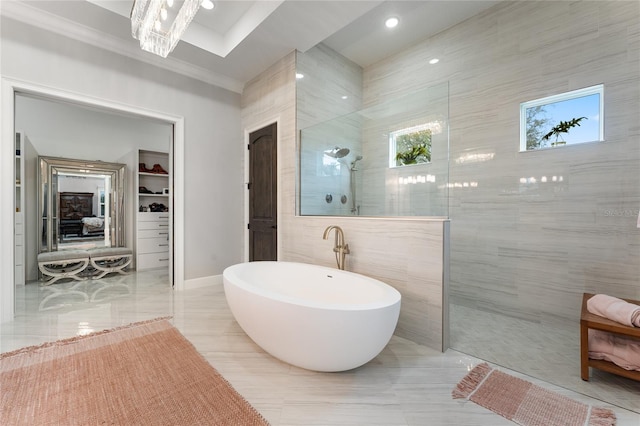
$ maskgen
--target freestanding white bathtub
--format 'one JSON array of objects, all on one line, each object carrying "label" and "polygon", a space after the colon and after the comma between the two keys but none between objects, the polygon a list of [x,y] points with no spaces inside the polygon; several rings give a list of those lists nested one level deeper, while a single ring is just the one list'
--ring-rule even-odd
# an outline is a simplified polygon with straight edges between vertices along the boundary
[{"label": "freestanding white bathtub", "polygon": [[238,264],[225,269],[223,273],[224,288],[227,301],[236,320],[251,339],[274,357],[296,366],[315,371],[332,372],[349,370],[365,364],[379,354],[389,341],[395,329],[399,315],[401,299],[400,293],[392,287],[380,281],[358,274],[326,267],[301,263],[264,261]]}]

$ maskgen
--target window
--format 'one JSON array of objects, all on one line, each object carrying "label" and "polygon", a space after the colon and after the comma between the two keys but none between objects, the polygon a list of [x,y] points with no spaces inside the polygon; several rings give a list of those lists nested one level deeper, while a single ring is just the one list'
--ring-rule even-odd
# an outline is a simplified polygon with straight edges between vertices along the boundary
[{"label": "window", "polygon": [[520,151],[527,151],[604,140],[603,113],[603,85],[598,85],[523,103],[520,108]]},{"label": "window", "polygon": [[99,197],[100,213],[100,217],[104,217],[105,215],[105,194],[104,190],[100,190],[99,193]]},{"label": "window", "polygon": [[431,162],[432,134],[435,125],[440,125],[437,123],[427,123],[411,127],[390,132],[389,137],[390,154],[389,159],[389,167],[395,167],[425,163]]}]

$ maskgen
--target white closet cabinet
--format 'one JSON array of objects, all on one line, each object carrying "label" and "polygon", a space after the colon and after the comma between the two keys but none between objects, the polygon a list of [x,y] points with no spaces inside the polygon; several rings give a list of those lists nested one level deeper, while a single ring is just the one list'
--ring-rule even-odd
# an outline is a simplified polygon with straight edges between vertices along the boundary
[{"label": "white closet cabinet", "polygon": [[138,208],[136,225],[137,225],[136,269],[140,271],[163,268],[169,268],[172,250],[172,232],[170,208],[171,202],[170,190],[171,183],[169,154],[161,152],[138,150],[137,194]]},{"label": "white closet cabinet", "polygon": [[25,204],[25,176],[26,178],[25,170],[26,146],[23,133],[15,133],[15,180],[14,199],[15,207],[14,236],[15,248],[14,246],[15,285],[25,285],[25,222],[24,218]]}]

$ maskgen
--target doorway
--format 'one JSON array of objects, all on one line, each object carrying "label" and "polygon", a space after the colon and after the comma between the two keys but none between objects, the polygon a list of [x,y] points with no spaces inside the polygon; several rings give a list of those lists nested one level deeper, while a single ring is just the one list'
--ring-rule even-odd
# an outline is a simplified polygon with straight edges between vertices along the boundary
[{"label": "doorway", "polygon": [[277,260],[277,152],[277,122],[249,134],[249,181],[248,185],[249,195],[249,221],[248,225],[249,235],[249,261],[273,261]]},{"label": "doorway", "polygon": [[[2,163],[0,181],[3,191],[1,191],[3,204],[10,205],[14,203],[14,178],[13,174],[15,153],[16,118],[15,98],[19,93],[60,101],[60,104],[70,103],[102,110],[112,111],[118,114],[143,118],[158,122],[167,123],[173,126],[174,198],[174,213],[173,217],[175,240],[174,239],[175,253],[173,265],[174,290],[184,290],[184,198],[183,194],[184,182],[184,117],[148,110],[135,106],[130,106],[102,99],[93,98],[83,95],[4,78],[2,78],[2,102],[3,108],[1,132],[0,159]],[[14,228],[15,214],[8,209],[0,214],[0,240],[1,252],[9,254],[0,261],[0,321],[9,321],[13,318],[15,310],[15,266]],[[77,147],[88,149],[88,144],[82,143]],[[93,157],[103,157],[94,152]]]},{"label": "doorway", "polygon": [[[91,248],[97,236],[112,237],[109,246],[125,246],[138,253],[138,208],[136,176],[139,168],[137,154],[141,147],[167,152],[172,151],[174,129],[172,123],[138,115],[130,114],[104,107],[89,105],[48,96],[19,92],[15,96],[15,124],[29,141],[28,151],[33,159],[32,164],[27,164],[25,182],[34,188],[26,193],[26,201],[31,203],[31,208],[25,208],[26,259],[25,268],[26,283],[40,279],[36,256],[43,251],[56,251],[69,248],[82,249]],[[95,178],[108,171],[115,179],[106,197],[100,198],[105,189],[105,178],[100,184]],[[102,200],[110,205],[109,214],[102,214]],[[166,182],[157,189],[171,186]],[[170,273],[168,282],[174,282]],[[165,198],[155,198],[150,201],[156,201]],[[135,260],[132,268],[138,268]],[[112,234],[117,231],[118,239]]]}]

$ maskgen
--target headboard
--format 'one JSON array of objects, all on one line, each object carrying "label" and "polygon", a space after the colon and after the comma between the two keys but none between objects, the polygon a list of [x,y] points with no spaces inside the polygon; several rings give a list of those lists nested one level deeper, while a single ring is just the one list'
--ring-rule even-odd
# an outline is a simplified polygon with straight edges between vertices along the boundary
[{"label": "headboard", "polygon": [[85,217],[89,217],[93,216],[93,199],[94,193],[80,192],[61,192],[59,195],[59,220],[79,220]]}]

